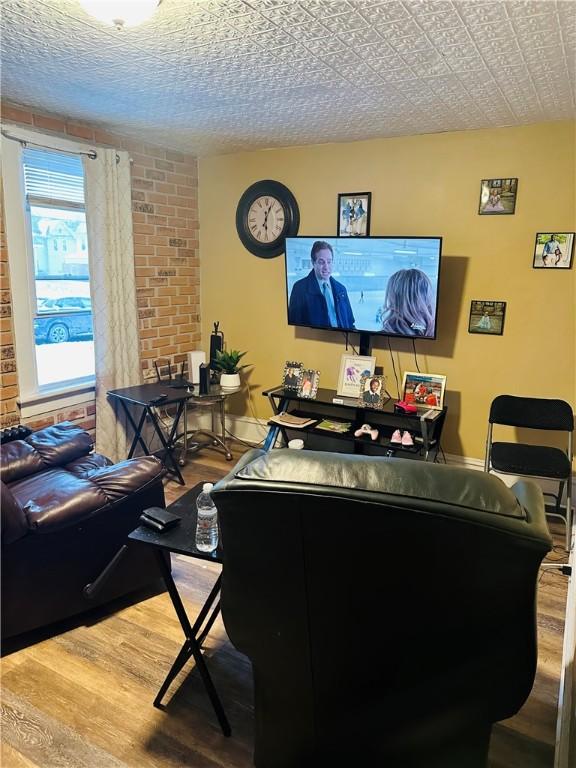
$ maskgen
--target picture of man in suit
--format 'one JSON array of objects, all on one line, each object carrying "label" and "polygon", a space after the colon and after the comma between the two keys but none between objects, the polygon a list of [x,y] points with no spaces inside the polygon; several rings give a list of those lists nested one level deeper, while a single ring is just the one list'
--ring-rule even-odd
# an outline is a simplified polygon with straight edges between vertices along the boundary
[{"label": "picture of man in suit", "polygon": [[347,329],[353,329],[355,321],[348,295],[345,286],[331,277],[333,266],[333,253],[332,246],[324,241],[315,241],[311,250],[312,269],[306,277],[299,280],[294,284],[290,297],[288,315],[290,324],[331,327]]},{"label": "picture of man in suit", "polygon": [[284,380],[284,388],[294,389],[298,390],[300,370],[302,369],[292,367],[287,368]]},{"label": "picture of man in suit", "polygon": [[365,389],[363,393],[362,398],[363,402],[368,405],[375,406],[379,403],[381,395],[380,394],[380,381],[376,378],[372,378],[369,383],[369,388]]}]

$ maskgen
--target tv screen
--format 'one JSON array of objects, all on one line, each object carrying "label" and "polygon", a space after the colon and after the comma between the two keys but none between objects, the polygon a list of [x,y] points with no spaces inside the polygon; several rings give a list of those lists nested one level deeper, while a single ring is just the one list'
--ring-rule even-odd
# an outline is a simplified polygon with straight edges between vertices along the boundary
[{"label": "tv screen", "polygon": [[442,237],[388,237],[287,237],[285,250],[288,316],[289,325],[413,338],[435,339]]}]

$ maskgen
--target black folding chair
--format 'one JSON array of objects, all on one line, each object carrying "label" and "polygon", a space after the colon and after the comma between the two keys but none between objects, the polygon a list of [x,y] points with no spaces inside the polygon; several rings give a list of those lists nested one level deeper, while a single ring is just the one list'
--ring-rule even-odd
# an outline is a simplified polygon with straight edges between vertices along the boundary
[{"label": "black folding chair", "polygon": [[[535,477],[558,481],[559,485],[557,494],[544,492],[555,499],[555,511],[546,514],[564,520],[566,531],[566,550],[570,551],[572,532],[572,469],[574,418],[571,406],[563,400],[500,395],[493,400],[490,410],[484,470],[488,472],[493,471],[500,473]],[[493,440],[493,424],[537,430],[558,431],[567,433],[567,446],[565,450],[548,445],[535,445],[516,442],[497,442]],[[566,511],[564,515],[560,507],[564,489],[566,485]]]}]

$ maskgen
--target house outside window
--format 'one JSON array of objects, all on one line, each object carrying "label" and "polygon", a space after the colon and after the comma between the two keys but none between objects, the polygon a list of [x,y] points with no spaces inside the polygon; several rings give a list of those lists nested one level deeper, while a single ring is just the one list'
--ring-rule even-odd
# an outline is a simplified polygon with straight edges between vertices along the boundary
[{"label": "house outside window", "polygon": [[59,392],[84,389],[94,383],[94,351],[84,192],[84,176],[81,156],[76,153],[18,145],[16,141],[3,140],[3,161],[7,234],[14,310],[14,324],[20,393],[23,402]]}]

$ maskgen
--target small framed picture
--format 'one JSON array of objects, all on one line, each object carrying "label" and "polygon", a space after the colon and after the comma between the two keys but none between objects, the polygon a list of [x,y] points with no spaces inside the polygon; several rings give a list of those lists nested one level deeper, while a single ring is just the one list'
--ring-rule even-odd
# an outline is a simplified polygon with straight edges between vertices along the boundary
[{"label": "small framed picture", "polygon": [[422,408],[440,410],[443,408],[446,382],[446,376],[433,374],[426,374],[415,372],[405,372],[402,385],[403,395],[402,399],[407,402]]},{"label": "small framed picture", "polygon": [[478,334],[499,335],[503,334],[504,321],[506,309],[506,302],[498,301],[489,301],[473,300],[471,302],[468,331],[469,333]]},{"label": "small framed picture", "polygon": [[555,268],[570,269],[572,265],[575,232],[566,232],[564,233],[537,233],[536,238],[533,262],[533,268]]},{"label": "small framed picture", "polygon": [[318,390],[320,372],[312,369],[302,369],[301,378],[298,392],[298,396],[302,398],[315,398]]},{"label": "small framed picture", "polygon": [[285,365],[282,385],[284,389],[289,391],[298,392],[302,375],[302,362],[286,361]]},{"label": "small framed picture", "polygon": [[518,178],[506,178],[502,179],[482,179],[481,186],[479,209],[478,214],[483,215],[514,214],[515,210],[518,182]]},{"label": "small framed picture", "polygon": [[358,398],[360,391],[360,385],[362,376],[372,376],[375,369],[376,361],[376,357],[359,356],[343,354],[341,358],[339,377],[338,381],[337,394],[342,395],[347,397]]},{"label": "small framed picture", "polygon": [[364,408],[382,409],[384,405],[388,400],[388,394],[386,388],[386,381],[384,376],[378,375],[377,376],[371,375],[366,376],[362,375],[360,383],[360,391],[358,399],[358,405]]},{"label": "small framed picture", "polygon": [[360,193],[342,193],[338,194],[337,234],[342,237],[348,236],[353,237],[368,236],[370,232],[371,192],[364,192]]}]

